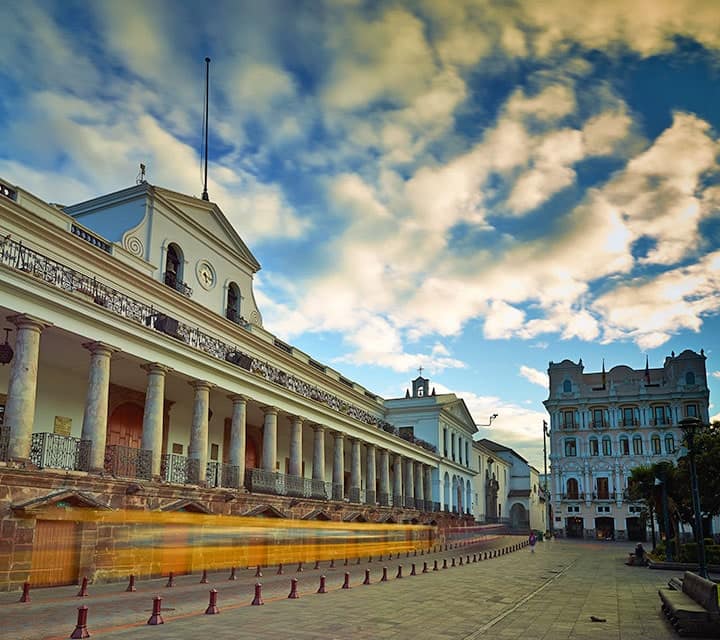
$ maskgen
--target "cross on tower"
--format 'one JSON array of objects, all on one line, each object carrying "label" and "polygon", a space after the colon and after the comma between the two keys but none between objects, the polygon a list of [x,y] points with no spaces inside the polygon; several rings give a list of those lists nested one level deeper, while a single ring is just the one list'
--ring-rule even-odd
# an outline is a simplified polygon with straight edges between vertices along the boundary
[{"label": "cross on tower", "polygon": [[421,365],[418,369],[419,375],[422,376],[423,367]]}]

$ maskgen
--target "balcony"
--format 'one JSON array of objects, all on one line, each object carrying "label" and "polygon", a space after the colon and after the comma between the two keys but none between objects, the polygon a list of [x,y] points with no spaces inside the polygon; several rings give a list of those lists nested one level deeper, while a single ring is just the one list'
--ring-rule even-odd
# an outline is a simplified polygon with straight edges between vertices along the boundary
[{"label": "balcony", "polygon": [[188,298],[192,296],[192,288],[184,282],[179,279],[175,273],[168,271],[166,271],[164,275],[164,283],[184,296]]},{"label": "balcony", "polygon": [[176,484],[199,484],[198,469],[197,459],[193,459],[177,454],[163,454],[161,457],[161,478],[166,482]]},{"label": "balcony", "polygon": [[217,462],[219,461],[208,461],[206,467],[206,486],[213,488],[225,487],[228,488],[241,488],[239,466]]},{"label": "balcony", "polygon": [[107,445],[105,451],[104,468],[106,472],[116,478],[147,479],[151,479],[152,459],[152,451],[146,450],[119,445]]},{"label": "balcony", "polygon": [[625,428],[637,427],[639,426],[639,422],[636,418],[631,420],[620,420],[619,422],[619,426]]},{"label": "balcony", "polygon": [[608,427],[608,425],[604,422],[606,421],[593,421],[592,424],[592,428],[597,429],[604,429]]},{"label": "balcony", "polygon": [[320,480],[291,476],[277,472],[267,471],[262,469],[253,468],[245,470],[245,486],[250,492],[282,496],[288,496],[327,500],[331,491],[341,488],[342,485],[333,485]]},{"label": "balcony", "polygon": [[579,423],[575,422],[567,422],[562,424],[562,429],[567,431],[571,431],[576,430],[579,428]]},{"label": "balcony", "polygon": [[91,442],[74,437],[44,432],[42,433],[33,433],[31,437],[30,462],[39,469],[55,469],[88,471],[89,465],[89,458]]},{"label": "balcony", "polygon": [[235,308],[227,307],[225,313],[225,317],[232,322],[239,325],[245,325],[246,321]]}]

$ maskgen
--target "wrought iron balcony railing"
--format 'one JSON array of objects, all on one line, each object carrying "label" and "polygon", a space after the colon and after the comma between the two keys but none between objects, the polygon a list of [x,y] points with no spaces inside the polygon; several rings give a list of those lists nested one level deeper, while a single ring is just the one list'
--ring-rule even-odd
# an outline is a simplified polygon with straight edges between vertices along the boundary
[{"label": "wrought iron balcony railing", "polygon": [[[29,273],[51,285],[71,293],[84,295],[110,312],[158,331],[163,330],[155,326],[157,316],[165,314],[151,305],[140,301],[101,282],[96,277],[85,274],[23,245],[7,236],[0,239],[0,263],[15,269]],[[174,337],[211,356],[237,365],[300,396],[322,404],[341,414],[384,430],[399,437],[399,431],[381,418],[329,392],[267,362],[248,355],[235,345],[203,332],[199,327],[194,327],[178,320]],[[415,440],[414,444],[434,453],[438,450],[432,444]]]},{"label": "wrought iron balcony railing", "polygon": [[40,469],[48,468],[53,469],[76,470],[87,471],[89,466],[89,458],[91,442],[74,437],[44,432],[42,433],[33,433],[31,437],[30,462]]},{"label": "wrought iron balcony railing", "polygon": [[198,460],[177,454],[163,454],[161,457],[161,477],[165,482],[177,484],[200,484]]},{"label": "wrought iron balcony railing", "polygon": [[152,466],[152,451],[146,450],[119,445],[107,445],[105,452],[104,467],[105,471],[115,477],[124,478],[150,479]]},{"label": "wrought iron balcony railing", "polygon": [[175,273],[167,271],[164,275],[164,283],[171,288],[188,298],[192,296],[192,288],[184,282],[178,278]]},{"label": "wrought iron balcony railing", "polygon": [[0,461],[6,461],[8,458],[8,454],[10,434],[10,429],[9,425],[0,424]]},{"label": "wrought iron balcony railing", "polygon": [[218,461],[208,461],[206,467],[206,476],[205,480],[208,487],[215,488],[223,487],[230,488],[241,488],[240,477],[240,471],[239,466],[222,463]]}]

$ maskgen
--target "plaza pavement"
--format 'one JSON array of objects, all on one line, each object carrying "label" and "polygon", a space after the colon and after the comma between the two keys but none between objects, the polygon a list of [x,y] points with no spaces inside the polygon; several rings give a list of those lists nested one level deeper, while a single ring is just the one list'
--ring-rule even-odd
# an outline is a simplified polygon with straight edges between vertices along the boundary
[{"label": "plaza pavement", "polygon": [[[330,569],[326,561],[318,571],[309,567],[297,574],[295,564],[276,576],[276,567],[265,569],[263,579],[256,579],[252,570],[238,571],[238,581],[227,581],[228,572],[211,575],[209,585],[199,585],[197,575],[178,577],[174,588],[165,588],[165,580],[137,582],[137,593],[124,593],[124,584],[89,585],[90,597],[76,598],[78,587],[64,587],[31,591],[32,603],[17,603],[18,594],[0,594],[3,615],[0,637],[21,640],[67,638],[74,629],[79,604],[89,607],[88,628],[92,638],[119,640],[203,639],[224,640],[326,639],[473,640],[477,638],[539,640],[669,639],[678,637],[661,614],[657,589],[679,573],[627,566],[623,563],[633,545],[624,543],[552,540],[538,544],[534,554],[527,547],[510,554],[467,565],[464,560],[478,548],[464,548],[431,555],[368,563],[366,559]],[[410,577],[411,562],[419,573],[425,560],[432,569],[432,561],[455,558],[457,566],[462,555],[465,565]],[[154,594],[162,596],[165,625],[147,626]],[[210,587],[218,590],[219,615],[204,615]],[[256,581],[263,582],[264,606],[250,606]],[[288,600],[290,578],[297,578],[300,599]],[[326,575],[328,594],[316,594],[321,573]],[[345,570],[351,572],[351,590],[340,590]],[[362,585],[365,569],[370,569],[372,585]],[[383,565],[388,567],[388,582],[379,582]],[[396,578],[398,564],[403,566],[403,579]],[[504,539],[494,545],[519,541]]]}]

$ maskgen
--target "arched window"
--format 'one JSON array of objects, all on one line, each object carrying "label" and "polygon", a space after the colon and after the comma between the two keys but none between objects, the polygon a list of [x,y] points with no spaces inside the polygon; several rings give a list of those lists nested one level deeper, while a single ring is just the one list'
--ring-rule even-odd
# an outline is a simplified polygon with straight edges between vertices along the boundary
[{"label": "arched window", "polygon": [[178,283],[182,283],[182,264],[183,266],[182,252],[176,244],[173,243],[168,246],[166,256],[164,280],[165,284],[175,289],[178,289]]},{"label": "arched window", "polygon": [[653,455],[661,455],[661,441],[659,435],[656,434],[651,437],[651,447]]},{"label": "arched window", "polygon": [[241,297],[238,285],[235,282],[231,282],[228,287],[227,296],[226,317],[232,321],[238,323],[240,319],[240,307]]},{"label": "arched window", "polygon": [[641,436],[637,435],[633,437],[633,455],[643,455],[643,448]]},{"label": "arched window", "polygon": [[622,436],[619,440],[620,450],[621,455],[629,455],[630,451],[629,450],[629,441],[627,437],[626,436]]},{"label": "arched window", "polygon": [[685,376],[685,381],[686,385],[693,385],[697,382],[696,381],[694,372],[688,371]]},{"label": "arched window", "polygon": [[612,455],[612,446],[610,437],[606,436],[602,438],[602,452],[604,456],[608,456]]},{"label": "arched window", "polygon": [[563,383],[563,392],[566,393],[570,393],[572,390],[572,384],[570,380],[565,380]]},{"label": "arched window", "polygon": [[675,454],[674,436],[671,434],[667,434],[665,437],[665,450],[666,454]]},{"label": "arched window", "polygon": [[578,482],[575,478],[571,478],[567,480],[566,487],[567,499],[578,499],[579,495],[578,488]]},{"label": "arched window", "polygon": [[565,441],[565,456],[572,457],[577,455],[577,446],[575,438],[566,438]]},{"label": "arched window", "polygon": [[589,451],[591,456],[598,456],[599,454],[599,444],[597,438],[591,438],[589,441]]}]

